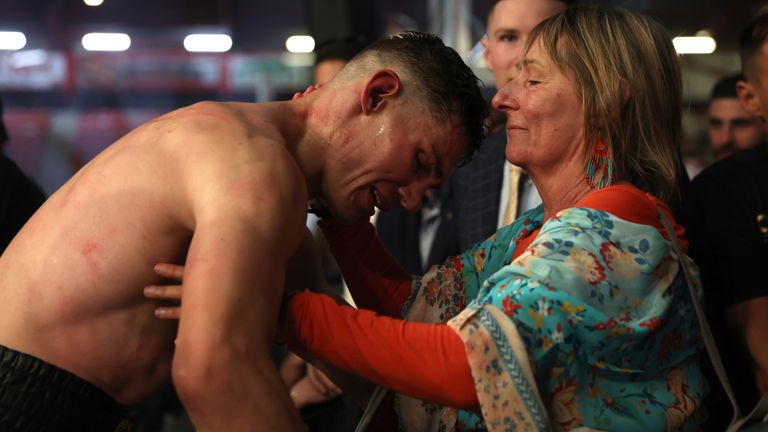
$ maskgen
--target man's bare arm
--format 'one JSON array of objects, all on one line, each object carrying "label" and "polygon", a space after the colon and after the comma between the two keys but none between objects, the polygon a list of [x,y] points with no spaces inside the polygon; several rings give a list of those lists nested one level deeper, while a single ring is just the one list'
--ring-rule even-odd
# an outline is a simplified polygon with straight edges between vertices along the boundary
[{"label": "man's bare arm", "polygon": [[228,217],[217,220],[202,221],[195,234],[187,261],[186,278],[182,288],[184,295],[173,364],[173,380],[180,397],[198,430],[253,430],[258,427],[270,430],[302,430],[302,425],[292,406],[269,352],[275,334],[284,276],[281,270],[286,261],[275,249],[278,241],[253,232],[252,221],[237,217]]},{"label": "man's bare arm", "polygon": [[197,430],[275,430],[298,431],[304,427],[289,398],[270,353],[276,332],[279,309],[284,287],[284,269],[288,258],[300,243],[305,225],[306,194],[305,183],[300,171],[280,142],[268,140],[245,126],[225,106],[199,106],[201,114],[185,122],[188,151],[179,156],[185,184],[179,186],[188,196],[194,232],[187,256],[183,287],[183,299],[172,368],[174,384]]}]

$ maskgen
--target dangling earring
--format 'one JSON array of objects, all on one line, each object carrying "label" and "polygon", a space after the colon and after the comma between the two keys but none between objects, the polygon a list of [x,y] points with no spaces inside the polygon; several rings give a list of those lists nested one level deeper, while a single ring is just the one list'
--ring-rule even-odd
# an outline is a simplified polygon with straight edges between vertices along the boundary
[{"label": "dangling earring", "polygon": [[598,139],[592,150],[592,153],[588,161],[585,179],[591,189],[601,189],[611,185],[614,180],[614,174],[613,163],[609,153],[608,148],[602,139]]}]

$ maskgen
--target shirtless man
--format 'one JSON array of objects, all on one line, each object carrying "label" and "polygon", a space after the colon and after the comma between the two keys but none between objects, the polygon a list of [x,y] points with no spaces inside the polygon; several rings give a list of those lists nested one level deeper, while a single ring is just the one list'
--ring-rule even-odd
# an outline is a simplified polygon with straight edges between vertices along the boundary
[{"label": "shirtless man", "polygon": [[[331,83],[295,101],[258,104],[203,102],[169,113],[136,129],[106,149],[56,192],[22,229],[0,260],[0,430],[103,431],[125,425],[123,410],[148,398],[171,380],[199,431],[298,430],[303,428],[270,357],[283,288],[285,263],[304,238],[307,199],[321,199],[335,217],[349,222],[372,214],[375,205],[385,211],[400,201],[407,207],[417,207],[425,190],[438,184],[464,154],[481,142],[485,107],[474,76],[455,52],[433,37],[410,32],[381,40],[356,57]],[[142,296],[143,287],[161,282],[152,270],[156,262],[187,263],[182,312],[187,318],[178,323],[158,321],[152,313],[159,303]]]}]

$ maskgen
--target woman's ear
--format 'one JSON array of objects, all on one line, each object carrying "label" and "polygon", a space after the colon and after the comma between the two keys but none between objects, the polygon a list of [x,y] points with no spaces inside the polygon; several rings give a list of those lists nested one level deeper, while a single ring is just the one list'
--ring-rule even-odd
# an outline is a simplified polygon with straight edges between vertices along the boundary
[{"label": "woman's ear", "polygon": [[607,114],[610,118],[606,119],[601,117],[594,120],[593,123],[595,129],[603,129],[611,122],[607,120],[610,120],[620,115],[619,114],[626,105],[631,97],[632,93],[632,87],[626,79],[621,79],[619,83],[617,106],[609,110]]},{"label": "woman's ear", "polygon": [[370,114],[383,108],[389,98],[395,97],[401,92],[401,81],[397,73],[390,69],[385,68],[375,71],[367,80],[361,96],[361,105],[363,113]]},{"label": "woman's ear", "polygon": [[630,83],[625,79],[621,79],[620,83],[621,99],[621,106],[623,107],[629,100],[632,95],[632,89]]}]

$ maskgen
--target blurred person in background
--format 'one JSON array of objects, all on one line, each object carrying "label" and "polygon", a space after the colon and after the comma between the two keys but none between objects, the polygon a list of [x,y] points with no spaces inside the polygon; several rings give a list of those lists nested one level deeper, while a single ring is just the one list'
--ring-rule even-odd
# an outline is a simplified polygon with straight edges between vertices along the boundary
[{"label": "blurred person in background", "polygon": [[716,160],[720,160],[738,151],[754,147],[764,142],[766,136],[764,126],[759,116],[747,112],[738,99],[736,88],[739,81],[744,81],[744,76],[739,73],[720,79],[713,87],[708,109],[708,134],[710,146]]},{"label": "blurred person in background", "polygon": [[[505,117],[502,112],[501,123],[491,123],[491,132],[475,158],[469,163],[457,169],[452,180],[454,197],[455,216],[460,250],[466,250],[474,244],[487,238],[499,228],[511,223],[523,213],[539,205],[541,200],[534,184],[524,170],[511,163],[504,157],[507,140],[506,130],[503,126]],[[494,3],[487,20],[487,35],[482,41],[486,66],[492,72],[496,89],[501,89],[519,73],[517,65],[521,58],[530,33],[537,24],[549,17],[561,12],[577,2],[573,0],[499,0]]]}]

